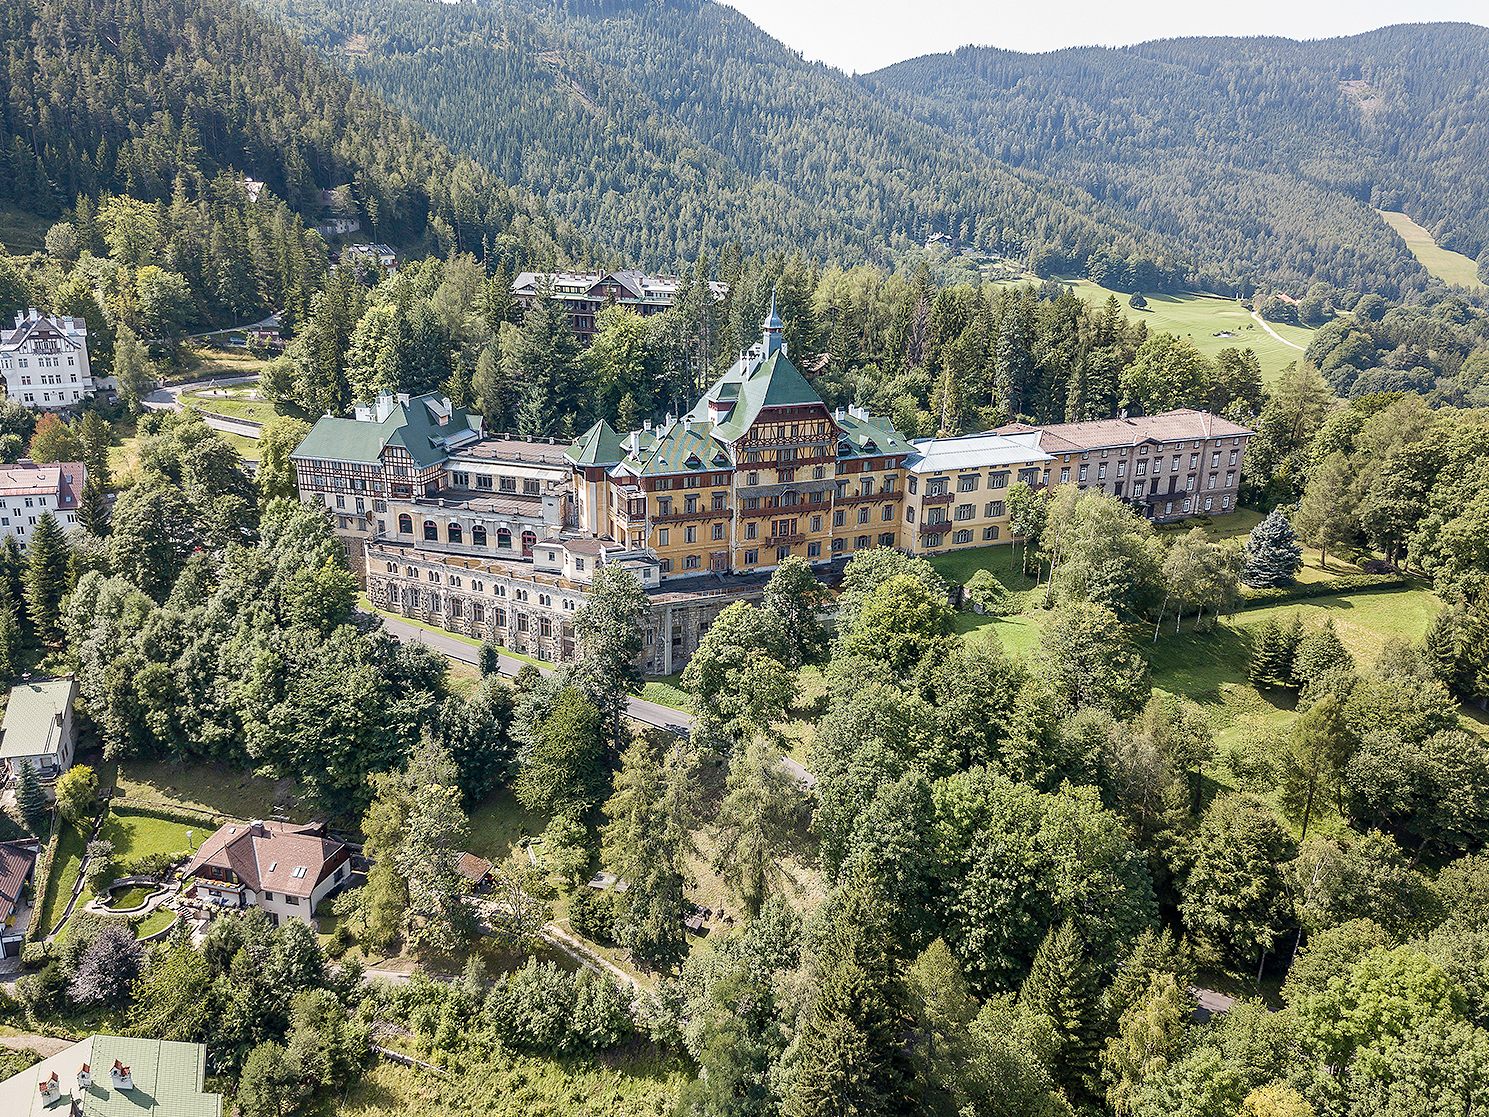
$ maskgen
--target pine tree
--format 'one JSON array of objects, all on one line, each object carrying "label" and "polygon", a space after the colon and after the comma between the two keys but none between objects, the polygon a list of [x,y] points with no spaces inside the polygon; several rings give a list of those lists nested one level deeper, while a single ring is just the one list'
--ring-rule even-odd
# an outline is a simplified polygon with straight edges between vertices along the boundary
[{"label": "pine tree", "polygon": [[79,430],[85,478],[79,504],[79,520],[88,532],[101,537],[107,530],[107,503],[106,496],[111,480],[108,464],[108,452],[111,435],[110,424],[95,412],[87,410],[80,420]]},{"label": "pine tree", "polygon": [[1460,689],[1457,641],[1458,637],[1455,614],[1451,608],[1444,608],[1439,612],[1423,638],[1423,649],[1434,675],[1445,685],[1454,690]]},{"label": "pine tree", "polygon": [[16,786],[15,797],[17,810],[26,829],[37,838],[44,838],[49,831],[50,817],[50,806],[34,770],[29,763],[22,763]]},{"label": "pine tree", "polygon": [[1293,660],[1292,676],[1297,685],[1304,687],[1336,668],[1354,666],[1352,658],[1341,642],[1330,618],[1318,631],[1309,634],[1299,642]]},{"label": "pine tree", "polygon": [[1245,563],[1242,579],[1248,586],[1263,587],[1291,585],[1302,566],[1302,551],[1291,523],[1279,507],[1274,510],[1252,530],[1245,545],[1244,552]]},{"label": "pine tree", "polygon": [[1354,512],[1356,500],[1353,488],[1353,469],[1343,451],[1334,451],[1313,469],[1295,515],[1295,527],[1300,537],[1320,548],[1320,565],[1327,569],[1327,552],[1348,542],[1355,528]]},{"label": "pine tree", "polygon": [[1290,685],[1298,685],[1299,681],[1296,670],[1296,659],[1298,650],[1304,637],[1302,621],[1295,613],[1281,630],[1281,641],[1279,650],[1277,678]]},{"label": "pine tree", "polygon": [[22,641],[22,633],[16,608],[8,601],[0,599],[0,683],[7,683],[18,673],[19,654]]},{"label": "pine tree", "polygon": [[1020,1002],[1027,1010],[1043,1015],[1050,1021],[1062,1042],[1052,1061],[1051,1071],[1057,1082],[1076,1094],[1086,1093],[1094,1080],[1099,1036],[1093,1026],[1097,1003],[1096,976],[1085,956],[1084,945],[1072,922],[1067,920],[1048,932],[1036,953],[1020,991]]},{"label": "pine tree", "polygon": [[68,545],[56,520],[50,513],[43,513],[38,520],[29,545],[25,578],[25,590],[28,612],[36,638],[43,643],[49,643],[57,639],[60,603],[67,589]]},{"label": "pine tree", "polygon": [[1269,617],[1255,638],[1248,671],[1249,680],[1255,685],[1273,681],[1279,681],[1287,677],[1282,671],[1284,654],[1283,635],[1280,625],[1274,617]]},{"label": "pine tree", "polygon": [[781,1111],[784,1117],[837,1117],[844,1114],[878,1117],[913,1111],[913,1071],[905,1041],[912,1023],[898,965],[889,950],[884,911],[868,881],[855,879],[840,887],[824,916],[830,921],[813,958],[814,987],[792,1048],[788,1052]]}]

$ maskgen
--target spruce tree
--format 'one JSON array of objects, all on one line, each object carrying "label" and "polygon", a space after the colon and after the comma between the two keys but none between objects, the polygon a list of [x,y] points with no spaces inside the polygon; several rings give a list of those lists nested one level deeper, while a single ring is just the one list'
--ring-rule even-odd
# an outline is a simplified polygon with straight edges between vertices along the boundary
[{"label": "spruce tree", "polygon": [[868,879],[856,877],[838,888],[823,916],[830,921],[813,955],[814,986],[810,1001],[803,1012],[795,1042],[787,1054],[781,1111],[784,1117],[836,1117],[845,1113],[874,1117],[913,1111],[913,1071],[906,1043],[912,1024],[899,967],[891,953],[883,906]]},{"label": "spruce tree", "polygon": [[1334,627],[1332,620],[1328,620],[1320,629],[1307,635],[1299,642],[1293,660],[1293,678],[1299,686],[1304,687],[1333,669],[1341,667],[1352,668],[1354,664],[1352,658],[1341,642]]},{"label": "spruce tree", "polygon": [[1304,637],[1303,625],[1298,615],[1294,614],[1285,626],[1281,627],[1281,640],[1276,678],[1290,685],[1298,685],[1299,681],[1296,670],[1296,658],[1299,647]]},{"label": "spruce tree", "polygon": [[1434,674],[1443,684],[1456,691],[1461,689],[1460,685],[1457,640],[1458,636],[1455,614],[1451,608],[1444,608],[1439,612],[1423,638],[1423,650]]},{"label": "spruce tree", "polygon": [[0,598],[0,682],[7,683],[18,674],[19,656],[22,641],[22,635],[17,610],[9,601]]},{"label": "spruce tree", "polygon": [[1282,510],[1278,507],[1251,531],[1244,548],[1245,563],[1242,579],[1247,585],[1258,588],[1291,585],[1302,566],[1302,549],[1292,525]]},{"label": "spruce tree", "polygon": [[1282,630],[1275,618],[1269,618],[1255,637],[1248,672],[1249,680],[1255,685],[1278,680],[1287,677],[1280,672],[1284,655]]},{"label": "spruce tree", "polygon": [[34,770],[29,763],[22,763],[16,786],[15,796],[16,806],[22,822],[29,832],[39,838],[44,838],[49,831],[50,817],[50,806]]},{"label": "spruce tree", "polygon": [[1097,1002],[1096,975],[1085,956],[1084,945],[1072,922],[1067,920],[1049,931],[1035,954],[1030,970],[1020,990],[1020,1002],[1024,1008],[1047,1018],[1060,1038],[1060,1047],[1052,1059],[1051,1072],[1056,1081],[1077,1095],[1088,1092],[1094,1083],[1099,1038],[1095,1025]]},{"label": "spruce tree", "polygon": [[68,545],[56,520],[50,513],[43,513],[39,518],[29,545],[25,578],[25,592],[28,611],[35,636],[41,643],[49,643],[57,639],[60,603],[67,589]]}]

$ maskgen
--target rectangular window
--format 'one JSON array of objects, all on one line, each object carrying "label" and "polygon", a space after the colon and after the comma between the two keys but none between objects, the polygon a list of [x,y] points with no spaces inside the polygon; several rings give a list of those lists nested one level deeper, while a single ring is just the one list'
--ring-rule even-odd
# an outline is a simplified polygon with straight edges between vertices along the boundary
[{"label": "rectangular window", "polygon": [[744,552],[744,563],[747,565],[753,565],[758,563],[758,549],[746,549]]},{"label": "rectangular window", "polygon": [[958,521],[970,520],[974,518],[975,512],[975,506],[972,504],[960,504],[955,507],[954,519]]},{"label": "rectangular window", "polygon": [[973,492],[977,490],[979,479],[978,475],[963,475],[958,477],[957,486],[957,491],[963,493]]},{"label": "rectangular window", "polygon": [[660,528],[657,532],[659,546],[665,546],[669,545],[670,539],[670,529],[664,528]]},{"label": "rectangular window", "polygon": [[816,558],[821,556],[821,545],[820,541],[814,540],[807,544],[807,556],[810,558]]},{"label": "rectangular window", "polygon": [[692,544],[697,541],[697,529],[693,526],[689,526],[685,528],[685,543]]}]

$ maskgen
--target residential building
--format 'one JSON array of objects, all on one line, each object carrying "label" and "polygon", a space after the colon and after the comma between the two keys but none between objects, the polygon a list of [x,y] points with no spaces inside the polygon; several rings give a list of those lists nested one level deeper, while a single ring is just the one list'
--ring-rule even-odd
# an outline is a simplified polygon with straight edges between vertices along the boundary
[{"label": "residential building", "polygon": [[34,910],[32,899],[27,894],[41,847],[36,839],[27,838],[19,840],[0,842],[0,958],[12,958],[20,955]]},{"label": "residential building", "polygon": [[318,903],[345,884],[351,875],[350,847],[328,836],[324,823],[295,824],[260,820],[224,825],[202,844],[184,872],[190,894],[230,909],[257,907],[268,913],[277,925],[294,918],[310,924]]},{"label": "residential building", "polygon": [[222,1117],[222,1095],[205,1092],[206,1048],[202,1044],[97,1034],[72,1045],[0,1083],[0,1113],[8,1117]]},{"label": "residential building", "polygon": [[374,605],[550,662],[574,655],[573,622],[599,566],[615,561],[633,569],[648,597],[641,662],[647,672],[664,675],[683,667],[719,611],[736,601],[757,600],[771,572],[789,558],[801,558],[828,576],[855,553],[882,545],[922,555],[1013,541],[1005,495],[1011,484],[1093,486],[1142,505],[1155,518],[1179,517],[1188,511],[1151,488],[1158,462],[1179,453],[1219,465],[1194,470],[1198,486],[1217,476],[1210,507],[1191,501],[1195,511],[1231,511],[1246,430],[1200,412],[1041,427],[1014,426],[979,434],[908,442],[889,421],[856,408],[830,410],[790,358],[773,305],[758,342],[713,383],[689,411],[623,434],[599,420],[570,445],[484,434],[480,421],[438,396],[380,398],[350,419],[322,418],[293,456],[302,499],[325,506],[353,555]]},{"label": "residential building", "polygon": [[[644,316],[660,313],[676,303],[683,282],[675,275],[647,275],[635,269],[607,273],[547,273],[523,272],[515,277],[512,287],[513,296],[519,307],[525,310],[543,292],[563,304],[569,314],[573,332],[586,346],[595,334],[597,315],[608,305],[624,306]],[[709,286],[715,299],[723,299],[728,293],[727,285],[710,281]]]},{"label": "residential building", "polygon": [[33,307],[16,315],[15,329],[0,329],[0,374],[5,380],[5,394],[17,402],[40,411],[55,411],[61,408],[77,406],[103,388],[118,388],[113,379],[95,380],[88,362],[88,324],[80,318],[53,317]]},{"label": "residential building", "polygon": [[[351,264],[365,262],[373,264],[384,270],[395,271],[399,263],[396,251],[386,244],[376,243],[347,245],[341,252],[341,262]],[[356,228],[356,223],[352,222],[352,228]]]},{"label": "residential building", "polygon": [[76,748],[77,734],[72,710],[78,692],[74,677],[65,676],[54,680],[19,682],[10,691],[3,722],[0,726],[0,757],[10,778],[18,777],[23,764],[30,765],[38,775],[48,779],[58,777],[72,766]]},{"label": "residential building", "polygon": [[85,467],[78,462],[38,465],[25,458],[10,465],[0,465],[0,537],[12,534],[23,548],[27,545],[42,514],[50,512],[63,528],[76,526],[81,494],[86,477]]},{"label": "residential building", "polygon": [[1039,447],[1051,456],[1049,483],[1099,489],[1116,498],[1141,506],[1148,517],[1160,522],[1198,515],[1230,513],[1236,508],[1245,450],[1252,432],[1245,427],[1207,412],[1185,408],[1145,417],[1126,417],[1033,427],[1015,423],[998,429],[1000,433],[1015,435],[1037,434]]}]

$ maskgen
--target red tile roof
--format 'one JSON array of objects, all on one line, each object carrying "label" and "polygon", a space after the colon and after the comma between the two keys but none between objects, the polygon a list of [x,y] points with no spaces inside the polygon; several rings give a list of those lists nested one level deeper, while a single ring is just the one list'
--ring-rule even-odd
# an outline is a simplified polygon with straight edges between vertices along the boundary
[{"label": "red tile roof", "polygon": [[0,929],[15,911],[24,885],[30,875],[38,856],[37,844],[32,838],[0,843]]},{"label": "red tile roof", "polygon": [[256,821],[248,824],[226,824],[204,842],[188,867],[185,875],[194,877],[205,866],[231,871],[244,886],[256,892],[272,892],[309,897],[315,886],[346,858],[349,847],[326,836],[324,823],[298,824]]}]

